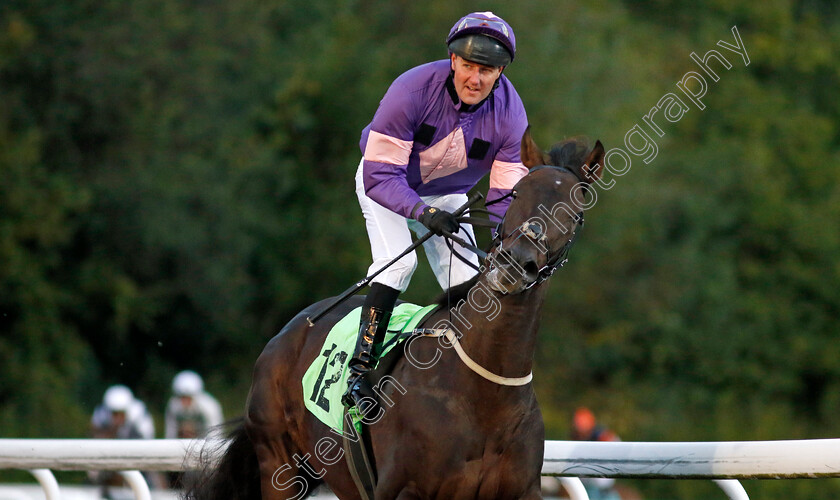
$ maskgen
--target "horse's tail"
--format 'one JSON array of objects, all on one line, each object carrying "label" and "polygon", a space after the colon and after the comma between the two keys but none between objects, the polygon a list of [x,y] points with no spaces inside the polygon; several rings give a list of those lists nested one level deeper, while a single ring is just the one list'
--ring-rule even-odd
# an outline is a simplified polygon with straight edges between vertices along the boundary
[{"label": "horse's tail", "polygon": [[211,459],[218,450],[201,450],[201,460],[204,465],[195,478],[186,481],[184,500],[261,500],[259,465],[254,447],[245,429],[244,420],[240,418],[229,424],[235,426],[228,437],[227,447],[216,465]]}]

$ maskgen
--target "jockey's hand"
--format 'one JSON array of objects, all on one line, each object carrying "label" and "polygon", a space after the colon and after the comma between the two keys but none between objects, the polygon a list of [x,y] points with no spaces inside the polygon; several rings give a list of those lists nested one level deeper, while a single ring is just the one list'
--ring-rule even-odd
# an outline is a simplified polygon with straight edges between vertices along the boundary
[{"label": "jockey's hand", "polygon": [[459,231],[460,226],[454,215],[447,211],[427,206],[416,219],[436,235],[441,236],[446,232],[455,234]]}]

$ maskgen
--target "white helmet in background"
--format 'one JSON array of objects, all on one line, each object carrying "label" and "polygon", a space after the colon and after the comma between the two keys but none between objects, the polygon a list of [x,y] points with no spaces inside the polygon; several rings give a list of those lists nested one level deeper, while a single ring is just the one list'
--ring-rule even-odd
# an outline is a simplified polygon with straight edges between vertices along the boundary
[{"label": "white helmet in background", "polygon": [[104,406],[109,410],[113,412],[126,412],[134,401],[134,397],[132,391],[124,385],[113,385],[106,390],[103,399]]},{"label": "white helmet in background", "polygon": [[203,379],[195,372],[188,369],[177,374],[174,379],[172,387],[174,395],[181,396],[195,396],[203,391]]}]

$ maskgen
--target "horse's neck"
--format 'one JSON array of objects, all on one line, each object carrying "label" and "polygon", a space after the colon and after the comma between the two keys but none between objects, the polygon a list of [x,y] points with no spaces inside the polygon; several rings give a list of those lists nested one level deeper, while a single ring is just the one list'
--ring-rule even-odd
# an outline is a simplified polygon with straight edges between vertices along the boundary
[{"label": "horse's neck", "polygon": [[531,372],[536,343],[540,312],[545,295],[545,286],[536,286],[518,294],[501,296],[485,287],[481,288],[484,282],[480,281],[471,291],[467,299],[451,310],[451,324],[461,336],[460,341],[468,355],[481,366],[503,377],[521,377]]}]

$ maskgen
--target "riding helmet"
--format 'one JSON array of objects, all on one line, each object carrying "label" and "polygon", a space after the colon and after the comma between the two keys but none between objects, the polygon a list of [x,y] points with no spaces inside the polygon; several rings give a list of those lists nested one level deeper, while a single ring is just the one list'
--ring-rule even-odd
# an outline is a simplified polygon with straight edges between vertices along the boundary
[{"label": "riding helmet", "polygon": [[132,391],[124,385],[115,385],[108,388],[105,393],[103,399],[104,406],[109,410],[113,412],[123,412],[127,411],[133,402],[134,398]]},{"label": "riding helmet", "polygon": [[495,67],[506,66],[515,58],[515,37],[512,29],[508,23],[501,18],[489,11],[471,13],[461,18],[451,29],[446,41],[450,52],[477,63]]},{"label": "riding helmet", "polygon": [[198,374],[190,370],[186,370],[177,374],[173,381],[173,393],[177,396],[194,396],[203,391],[203,380]]}]

